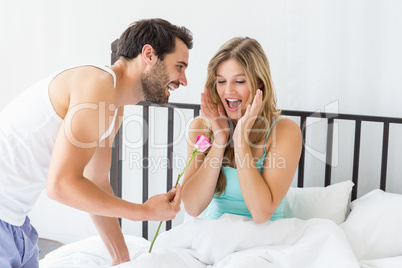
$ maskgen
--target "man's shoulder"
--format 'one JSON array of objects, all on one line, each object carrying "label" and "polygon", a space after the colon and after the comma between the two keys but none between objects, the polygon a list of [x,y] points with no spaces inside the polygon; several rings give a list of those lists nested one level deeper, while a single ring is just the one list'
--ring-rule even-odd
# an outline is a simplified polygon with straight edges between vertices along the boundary
[{"label": "man's shoulder", "polygon": [[91,83],[99,86],[103,86],[114,87],[114,80],[115,80],[113,71],[107,67],[95,65],[83,65],[75,68],[71,69],[71,75],[77,79],[76,81],[84,84]]},{"label": "man's shoulder", "polygon": [[96,66],[88,65],[80,66],[70,70],[71,73],[65,77],[70,79],[71,93],[77,97],[82,98],[88,98],[89,102],[91,99],[100,101],[102,100],[107,102],[108,100],[112,101],[115,96],[115,85],[114,76],[109,72]]}]

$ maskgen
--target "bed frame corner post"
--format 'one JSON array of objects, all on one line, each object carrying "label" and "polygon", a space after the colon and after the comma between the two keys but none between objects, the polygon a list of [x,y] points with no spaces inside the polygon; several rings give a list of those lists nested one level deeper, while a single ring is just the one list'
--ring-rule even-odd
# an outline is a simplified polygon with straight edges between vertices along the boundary
[{"label": "bed frame corner post", "polygon": [[113,65],[117,60],[118,59],[117,54],[117,46],[119,39],[117,39],[111,43],[111,52],[112,50],[111,57],[111,64]]},{"label": "bed frame corner post", "polygon": [[352,201],[356,199],[357,198],[358,180],[359,167],[360,153],[360,149],[361,129],[361,119],[360,121],[359,119],[355,121],[355,132],[354,147],[353,166],[352,170],[353,168],[352,180],[354,184],[354,186],[352,190],[351,199]]},{"label": "bed frame corner post", "polygon": [[387,173],[388,153],[389,133],[389,122],[384,122],[383,129],[383,137],[382,150],[381,169],[380,188],[381,189],[384,191],[386,190],[386,181]]}]

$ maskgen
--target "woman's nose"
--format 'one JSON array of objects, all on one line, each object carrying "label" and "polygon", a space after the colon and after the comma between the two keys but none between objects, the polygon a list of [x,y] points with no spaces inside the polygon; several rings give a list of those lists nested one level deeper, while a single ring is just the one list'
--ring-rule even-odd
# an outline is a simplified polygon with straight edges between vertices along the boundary
[{"label": "woman's nose", "polygon": [[233,83],[227,82],[229,83],[226,83],[225,91],[229,93],[233,92],[234,90],[235,92],[235,85]]}]

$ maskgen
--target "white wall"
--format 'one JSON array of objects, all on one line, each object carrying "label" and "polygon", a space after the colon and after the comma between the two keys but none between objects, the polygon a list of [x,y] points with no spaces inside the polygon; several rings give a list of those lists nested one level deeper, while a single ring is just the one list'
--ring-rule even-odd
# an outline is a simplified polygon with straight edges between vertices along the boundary
[{"label": "white wall", "polygon": [[[1,0],[0,17],[1,22],[0,29],[2,44],[0,74],[0,110],[20,92],[39,79],[62,68],[81,63],[110,63],[110,43],[115,40],[130,23],[139,19],[158,17],[164,18],[175,24],[186,26],[194,33],[194,47],[191,51],[189,68],[187,73],[189,83],[186,88],[181,88],[171,96],[171,101],[179,102],[200,103],[199,93],[203,90],[207,64],[212,55],[223,42],[234,36],[250,36],[260,40],[270,58],[274,75],[278,88],[285,88],[286,60],[286,18],[285,14],[286,2],[277,0],[263,1],[203,1],[195,2],[175,0],[170,1],[94,0],[81,1],[77,0],[61,1],[44,0],[30,1],[21,1]],[[287,98],[285,93],[281,99]]]},{"label": "white wall", "polygon": [[[184,25],[192,31],[194,36],[194,47],[190,53],[190,65],[187,73],[189,85],[174,92],[170,100],[174,102],[200,103],[200,94],[203,89],[208,61],[222,43],[234,36],[248,36],[256,38],[263,46],[270,61],[273,79],[276,87],[279,106],[284,109],[327,110],[344,113],[376,114],[402,117],[402,112],[399,103],[402,98],[401,85],[402,39],[400,32],[402,21],[397,14],[402,14],[402,3],[397,0],[372,1],[320,0],[272,0],[178,1],[89,0],[85,1],[75,0],[38,0],[34,1],[0,0],[0,36],[1,40],[0,61],[0,110],[10,101],[28,86],[45,76],[62,68],[84,63],[110,64],[110,45],[131,22],[142,18],[161,17],[179,25]],[[64,242],[71,242],[96,232],[86,214],[51,202],[43,194],[30,216],[42,236],[54,238]],[[129,233],[140,234],[136,223],[127,223]],[[128,199],[135,199],[139,190],[137,186],[133,186],[134,194],[125,193]],[[155,193],[165,190],[156,186],[151,191]],[[392,136],[395,141],[400,134],[399,128]],[[398,157],[401,150],[394,150],[392,154]],[[389,169],[396,170],[395,164]],[[396,176],[395,181],[401,178]]]},{"label": "white wall", "polygon": [[[370,0],[337,1],[329,0],[320,1],[314,0],[287,0],[287,87],[288,109],[402,117],[402,108],[400,104],[402,97],[402,54],[400,48],[402,44],[402,35],[399,34],[402,28],[402,1],[386,0],[382,1]],[[372,189],[379,187],[380,170],[381,166],[382,124],[362,122],[361,156],[358,195],[362,195]],[[333,177],[335,181],[350,179],[352,174],[352,154],[354,125],[338,120],[335,127],[335,138],[333,166],[334,170]],[[309,120],[309,128],[319,130],[316,134],[311,135],[307,132],[306,148],[315,154],[306,154],[306,160],[309,165],[305,173],[307,181],[306,185],[317,185],[317,181],[322,181],[325,165],[325,144],[322,138],[326,130],[326,120]],[[391,125],[387,188],[388,191],[402,192],[401,173],[397,171],[402,154],[401,125]]]}]

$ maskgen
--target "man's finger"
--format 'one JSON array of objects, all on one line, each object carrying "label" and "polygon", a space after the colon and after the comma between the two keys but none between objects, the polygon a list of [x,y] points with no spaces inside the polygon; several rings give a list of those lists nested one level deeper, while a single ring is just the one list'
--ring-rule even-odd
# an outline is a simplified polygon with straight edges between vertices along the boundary
[{"label": "man's finger", "polygon": [[167,197],[169,201],[173,200],[173,198],[174,198],[177,191],[175,187],[173,187],[170,191],[166,193]]},{"label": "man's finger", "polygon": [[181,196],[182,188],[180,184],[179,184],[176,186],[176,190],[174,198],[172,202],[174,206],[180,206],[181,200]]}]

